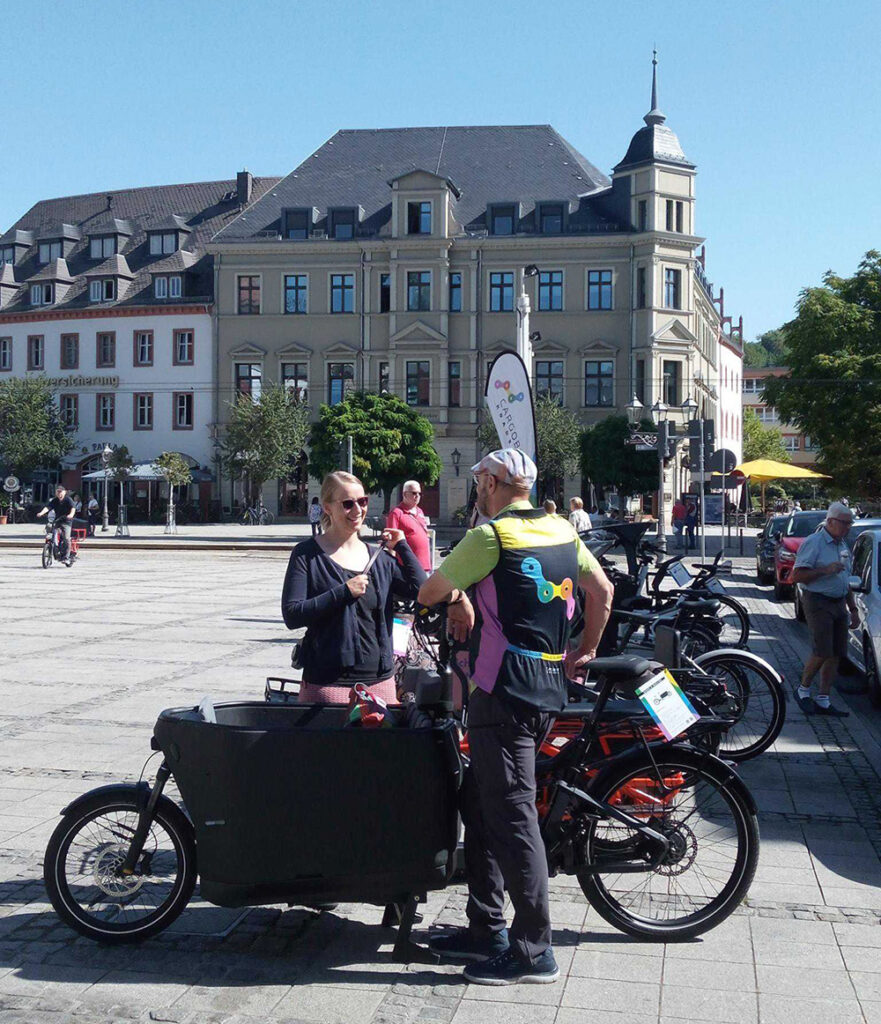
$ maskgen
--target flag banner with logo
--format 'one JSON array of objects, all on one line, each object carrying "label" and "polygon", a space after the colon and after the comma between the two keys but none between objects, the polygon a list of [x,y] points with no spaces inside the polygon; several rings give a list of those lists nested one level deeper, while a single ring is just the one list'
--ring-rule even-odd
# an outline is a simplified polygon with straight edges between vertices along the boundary
[{"label": "flag banner with logo", "polygon": [[488,372],[485,393],[485,399],[502,446],[520,449],[535,462],[536,456],[536,442],[535,421],[531,387],[526,368],[520,356],[512,351],[503,351],[493,362]]}]

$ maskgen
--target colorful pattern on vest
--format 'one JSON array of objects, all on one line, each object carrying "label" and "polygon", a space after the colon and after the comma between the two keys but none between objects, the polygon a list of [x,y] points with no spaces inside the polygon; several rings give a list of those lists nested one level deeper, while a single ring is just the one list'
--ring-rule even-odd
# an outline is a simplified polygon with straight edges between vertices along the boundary
[{"label": "colorful pattern on vest", "polygon": [[571,623],[575,610],[575,588],[578,577],[577,535],[568,521],[535,508],[507,511],[491,523],[499,544],[499,561],[493,572],[475,586],[477,623],[471,641],[471,675],[474,685],[547,710],[559,711],[566,703],[566,685],[562,664],[569,641]]}]

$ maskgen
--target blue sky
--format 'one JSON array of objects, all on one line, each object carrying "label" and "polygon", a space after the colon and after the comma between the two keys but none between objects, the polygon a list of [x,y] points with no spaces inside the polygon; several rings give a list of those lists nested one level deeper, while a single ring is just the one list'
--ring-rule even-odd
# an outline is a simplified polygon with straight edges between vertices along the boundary
[{"label": "blue sky", "polygon": [[605,173],[620,159],[649,104],[651,49],[659,50],[660,105],[697,169],[697,232],[708,239],[708,277],[726,292],[726,313],[744,316],[747,339],[790,318],[800,288],[818,283],[826,268],[850,275],[867,249],[881,246],[881,135],[876,124],[881,102],[878,50],[881,3],[850,0],[836,6],[814,1],[667,2],[430,0],[418,2],[311,0],[42,0],[40,4],[3,0],[1,53],[8,83],[0,122],[0,229],[4,230],[40,198],[153,184],[228,178],[244,165],[257,174],[286,174],[339,128],[451,124],[551,124]]}]

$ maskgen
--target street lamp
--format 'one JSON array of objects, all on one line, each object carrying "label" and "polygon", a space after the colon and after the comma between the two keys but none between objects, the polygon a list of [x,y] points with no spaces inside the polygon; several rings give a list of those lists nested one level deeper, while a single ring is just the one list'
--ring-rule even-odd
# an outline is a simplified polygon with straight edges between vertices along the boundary
[{"label": "street lamp", "polygon": [[643,415],[644,407],[643,403],[639,400],[635,393],[625,408],[627,413],[629,423],[634,427],[637,427],[641,421]]},{"label": "street lamp", "polygon": [[519,294],[515,305],[516,321],[516,351],[523,361],[526,368],[528,380],[532,381],[532,340],[529,329],[530,309],[530,300],[526,290],[525,281],[527,277],[536,277],[539,273],[539,268],[534,264],[530,264],[523,267],[519,276]]},{"label": "street lamp", "polygon": [[108,444],[105,444],[101,457],[104,469],[104,488],[103,503],[102,526],[102,532],[107,532],[109,528],[108,501],[108,482],[107,478],[109,462],[112,455],[112,450]]},{"label": "street lamp", "polygon": [[689,419],[694,418],[698,409],[698,403],[689,395],[682,404],[681,408],[687,415]]},{"label": "street lamp", "polygon": [[658,399],[651,408],[651,412],[654,421],[658,426],[666,421],[669,412],[669,408],[662,400]]},{"label": "street lamp", "polygon": [[461,452],[455,447],[451,453],[451,460],[454,468],[455,474],[458,478],[459,474],[459,467],[461,456]]}]

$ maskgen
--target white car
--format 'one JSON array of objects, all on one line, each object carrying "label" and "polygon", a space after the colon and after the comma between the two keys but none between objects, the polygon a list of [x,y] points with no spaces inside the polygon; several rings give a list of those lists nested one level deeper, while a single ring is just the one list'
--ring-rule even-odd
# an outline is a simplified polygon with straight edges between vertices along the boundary
[{"label": "white car", "polygon": [[878,673],[881,662],[881,565],[878,560],[881,555],[881,528],[874,528],[862,532],[856,541],[853,551],[852,571],[853,575],[851,583],[859,616],[859,626],[849,632],[848,660],[864,672],[870,698],[876,707],[881,707],[881,678]]}]

